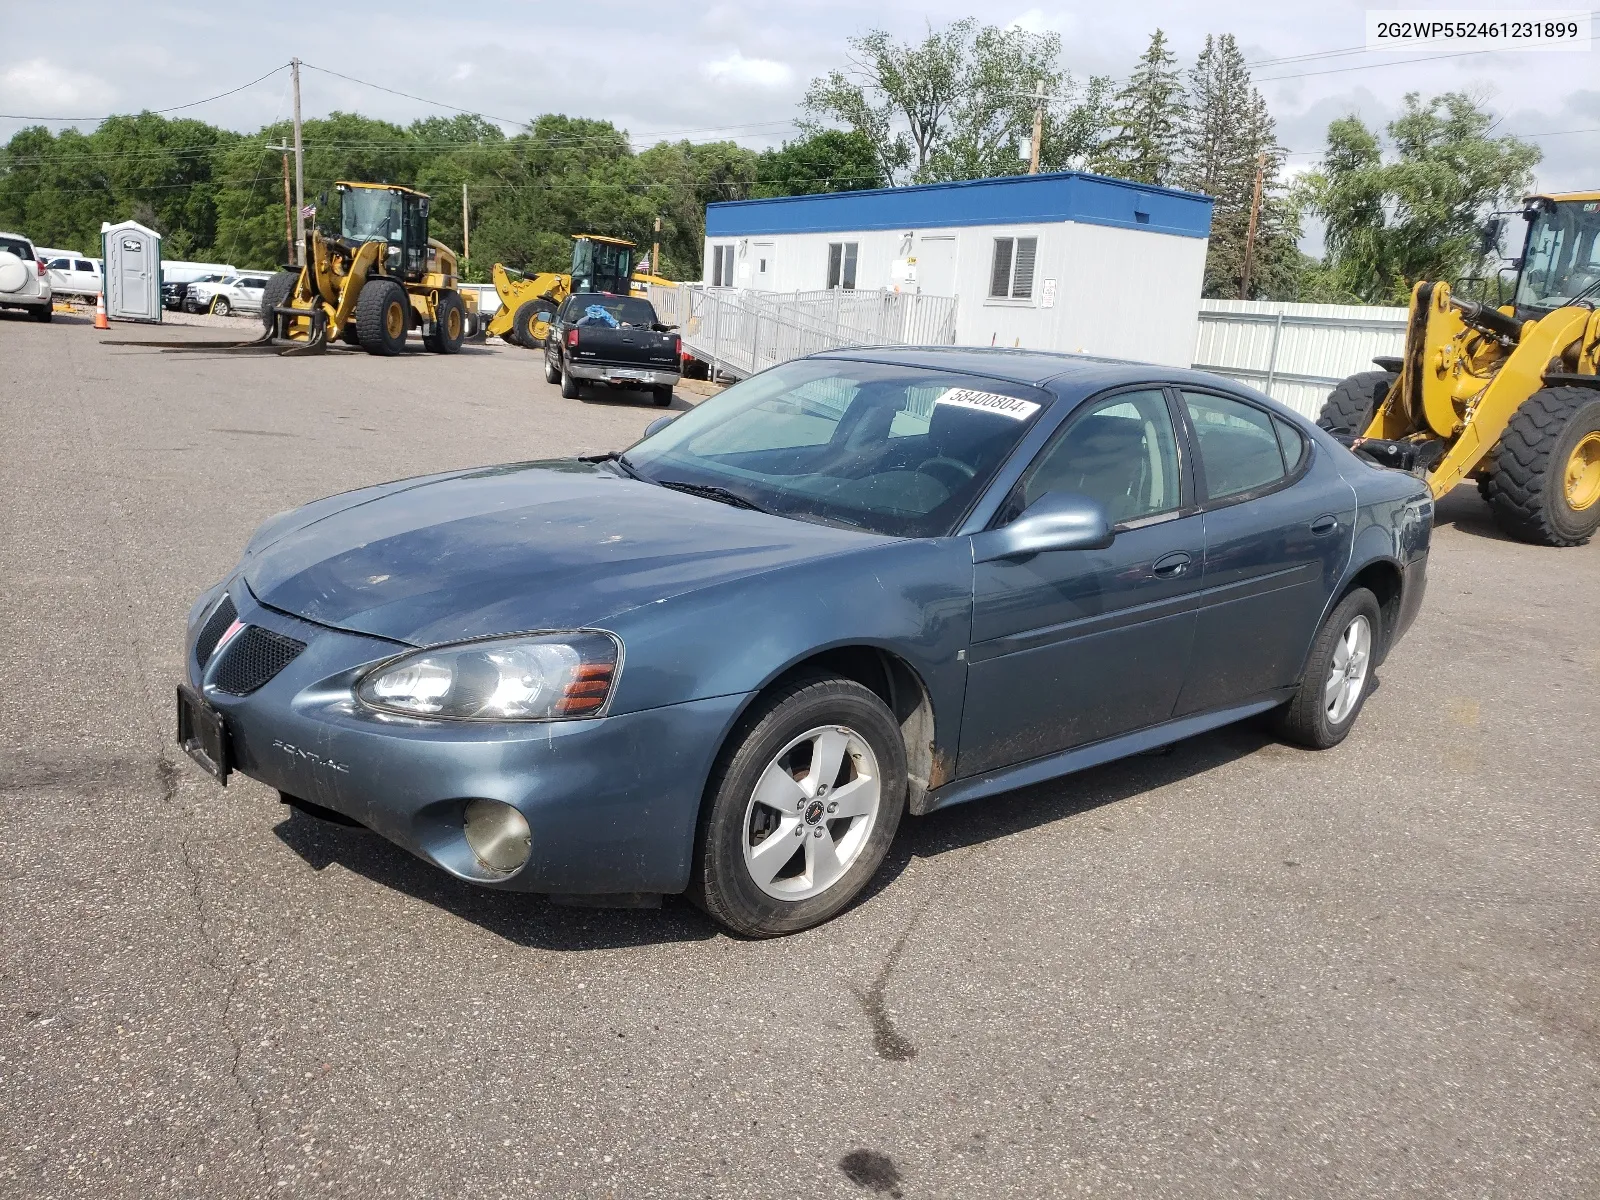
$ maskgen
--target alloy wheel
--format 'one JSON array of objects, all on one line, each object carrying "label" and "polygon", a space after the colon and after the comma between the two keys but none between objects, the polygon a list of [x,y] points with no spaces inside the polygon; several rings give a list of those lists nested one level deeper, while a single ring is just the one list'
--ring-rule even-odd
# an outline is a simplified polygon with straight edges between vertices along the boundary
[{"label": "alloy wheel", "polygon": [[1324,687],[1323,700],[1328,720],[1333,725],[1340,725],[1350,716],[1363,693],[1369,669],[1372,637],[1371,626],[1366,615],[1356,615],[1346,628],[1334,648],[1330,671]]},{"label": "alloy wheel", "polygon": [[877,761],[865,738],[846,726],[823,726],[797,736],[773,757],[759,778],[745,812],[742,839],[745,863],[753,882],[769,897],[793,902],[821,894],[843,877],[859,858],[879,817],[881,784]]}]

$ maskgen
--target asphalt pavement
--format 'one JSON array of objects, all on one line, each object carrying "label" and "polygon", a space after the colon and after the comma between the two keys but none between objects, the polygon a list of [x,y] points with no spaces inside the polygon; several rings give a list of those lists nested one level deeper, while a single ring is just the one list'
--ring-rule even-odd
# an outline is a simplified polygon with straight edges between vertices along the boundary
[{"label": "asphalt pavement", "polygon": [[[83,316],[42,325],[6,314],[0,326],[0,1197],[722,1197],[1600,1196],[1600,754],[1600,546],[1547,550],[1502,540],[1470,487],[1442,504],[1426,605],[1345,745],[1323,754],[1287,748],[1248,725],[1013,795],[908,821],[867,899],[822,929],[762,944],[727,937],[682,900],[646,911],[579,910],[460,884],[373,835],[292,814],[270,790],[238,776],[222,791],[171,745],[185,613],[267,515],[327,493],[430,470],[622,448],[660,413],[643,396],[564,402],[529,353],[502,346],[383,360],[346,350],[307,360],[108,347]],[[216,336],[211,330],[117,328],[112,337]]]}]

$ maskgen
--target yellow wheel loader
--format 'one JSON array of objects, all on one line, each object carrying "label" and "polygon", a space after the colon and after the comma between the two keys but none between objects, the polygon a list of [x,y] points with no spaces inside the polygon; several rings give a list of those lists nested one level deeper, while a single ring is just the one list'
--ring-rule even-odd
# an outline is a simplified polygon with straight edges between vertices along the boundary
[{"label": "yellow wheel loader", "polygon": [[[1435,497],[1442,497],[1468,477],[1475,479],[1500,528],[1518,540],[1551,546],[1584,545],[1600,526],[1600,217],[1600,192],[1532,196],[1523,202],[1527,231],[1510,302],[1497,306],[1456,297],[1447,282],[1420,282],[1413,288],[1404,354],[1398,358],[1374,360],[1380,370],[1350,376],[1331,393],[1317,422],[1378,461],[1414,471],[1428,481]],[[1485,230],[1485,245],[1497,244],[1503,224],[1497,217]]]},{"label": "yellow wheel loader", "polygon": [[487,325],[487,333],[532,350],[541,347],[548,329],[548,319],[541,319],[540,313],[553,313],[572,291],[643,294],[649,283],[673,286],[673,281],[634,270],[635,242],[596,235],[575,235],[571,266],[567,273],[545,272],[525,276],[495,262],[491,277],[501,306]]},{"label": "yellow wheel loader", "polygon": [[290,343],[291,352],[314,353],[325,349],[330,338],[357,345],[375,355],[401,354],[410,330],[420,331],[425,346],[436,353],[455,354],[476,322],[476,296],[460,292],[457,256],[453,250],[428,236],[429,196],[411,189],[387,184],[340,181],[336,186],[341,196],[340,230],[337,235],[313,229],[307,233],[303,269],[276,273],[264,288],[261,308],[266,340]]}]

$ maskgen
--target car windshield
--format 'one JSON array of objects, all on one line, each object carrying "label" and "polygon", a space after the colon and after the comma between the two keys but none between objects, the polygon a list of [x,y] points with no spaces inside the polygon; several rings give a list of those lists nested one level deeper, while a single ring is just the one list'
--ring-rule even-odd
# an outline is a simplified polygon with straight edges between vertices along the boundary
[{"label": "car windshield", "polygon": [[567,322],[581,326],[599,325],[649,327],[657,321],[657,315],[649,301],[643,299],[603,294],[572,295],[567,302],[563,318]]},{"label": "car windshield", "polygon": [[809,358],[785,364],[755,376],[708,400],[628,451],[623,465],[648,480],[719,488],[759,508],[792,518],[856,527],[891,536],[926,537],[948,535],[1042,411],[1049,396],[1018,384],[916,367]]},{"label": "car windshield", "polygon": [[401,236],[400,211],[400,196],[385,190],[366,188],[353,188],[343,193],[341,204],[341,225],[343,238],[353,242],[399,240]]},{"label": "car windshield", "polygon": [[1540,212],[1533,222],[1516,298],[1516,306],[1551,310],[1560,307],[1600,281],[1600,200],[1558,202],[1549,210]]}]

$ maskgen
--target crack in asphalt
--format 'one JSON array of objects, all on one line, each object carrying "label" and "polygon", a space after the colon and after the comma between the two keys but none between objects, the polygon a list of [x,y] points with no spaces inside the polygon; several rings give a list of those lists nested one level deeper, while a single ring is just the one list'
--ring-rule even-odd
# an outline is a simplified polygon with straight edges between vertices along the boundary
[{"label": "crack in asphalt", "polygon": [[[205,898],[200,873],[192,857],[187,833],[178,838],[179,851],[189,880],[189,891],[203,943],[202,963],[220,980],[227,981],[218,1022],[232,1050],[226,1073],[250,1114],[255,1133],[254,1149],[263,1188],[270,1186],[271,1174],[265,1150],[265,1125],[259,1101],[240,1075],[244,1043],[234,1029],[230,1019],[239,984],[244,972],[243,966],[230,974],[223,968],[221,946],[209,914],[209,906]],[[162,805],[175,803],[180,779],[177,766],[163,754],[157,757],[157,772],[162,781]]]}]

